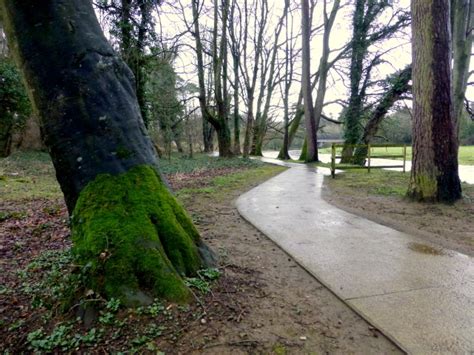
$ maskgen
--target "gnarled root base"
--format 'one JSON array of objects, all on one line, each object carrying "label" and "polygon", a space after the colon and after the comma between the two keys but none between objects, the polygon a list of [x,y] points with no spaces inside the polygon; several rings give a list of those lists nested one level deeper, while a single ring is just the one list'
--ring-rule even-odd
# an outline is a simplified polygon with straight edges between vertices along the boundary
[{"label": "gnarled root base", "polygon": [[73,213],[72,224],[73,252],[78,263],[83,266],[86,278],[86,286],[108,298],[114,297],[131,306],[148,303],[154,296],[178,302],[184,302],[190,299],[190,292],[183,282],[182,276],[193,275],[213,258],[212,252],[202,243],[199,234],[185,212],[165,186],[152,166],[136,166],[125,173],[115,176],[104,174],[98,176],[81,192]]}]

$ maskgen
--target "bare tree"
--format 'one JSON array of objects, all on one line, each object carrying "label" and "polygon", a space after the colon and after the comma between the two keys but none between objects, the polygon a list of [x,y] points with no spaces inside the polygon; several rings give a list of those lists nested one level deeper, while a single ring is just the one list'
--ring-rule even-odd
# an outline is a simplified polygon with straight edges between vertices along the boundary
[{"label": "bare tree", "polygon": [[257,101],[257,113],[253,128],[252,137],[251,155],[255,155],[262,156],[262,147],[267,128],[267,124],[269,119],[269,113],[271,101],[274,90],[280,81],[279,74],[280,71],[276,64],[277,53],[280,46],[279,39],[283,26],[286,17],[289,9],[289,0],[286,0],[284,5],[283,12],[277,23],[273,40],[273,45],[269,48],[262,48],[261,54],[263,59],[261,61],[263,70],[261,70],[260,77],[260,90],[259,97]]},{"label": "bare tree", "polygon": [[[221,157],[228,157],[233,155],[231,144],[231,138],[228,123],[227,106],[224,100],[223,91],[223,86],[222,65],[226,51],[223,47],[227,44],[226,32],[227,24],[228,4],[227,0],[223,0],[222,32],[221,37],[220,47],[218,45],[218,22],[219,13],[218,8],[219,4],[217,0],[214,5],[214,18],[213,41],[212,57],[213,77],[213,86],[217,109],[217,114],[211,111],[209,104],[209,96],[206,92],[204,56],[204,49],[201,36],[199,21],[199,0],[192,0],[192,7],[194,27],[193,35],[195,40],[195,47],[197,60],[197,64],[199,88],[199,101],[203,119],[210,123],[214,128],[217,134],[219,147],[219,153]],[[221,48],[220,54],[218,48]]]},{"label": "bare tree", "polygon": [[[255,92],[257,84],[257,80],[261,64],[261,53],[263,46],[264,33],[268,22],[269,13],[267,0],[255,0],[252,4],[248,4],[248,0],[244,0],[244,22],[242,52],[245,61],[240,61],[242,77],[244,84],[246,97],[245,98],[247,109],[247,116],[244,140],[243,153],[243,157],[248,157],[250,153],[252,134],[254,119],[254,108]],[[253,17],[253,37],[250,32],[252,30],[250,20]],[[250,40],[252,41],[253,51],[250,47]],[[256,16],[251,13],[258,13]]]},{"label": "bare tree", "polygon": [[[231,41],[230,42],[230,50],[232,58],[233,68],[233,81],[232,85],[233,89],[233,105],[234,141],[233,150],[234,154],[239,155],[241,154],[240,139],[240,125],[239,102],[240,76],[240,54],[242,38],[242,26],[240,25],[237,33],[237,23],[236,19],[242,21],[240,8],[236,0],[232,0],[232,3],[229,16],[229,33]],[[236,16],[238,12],[239,17]]]}]

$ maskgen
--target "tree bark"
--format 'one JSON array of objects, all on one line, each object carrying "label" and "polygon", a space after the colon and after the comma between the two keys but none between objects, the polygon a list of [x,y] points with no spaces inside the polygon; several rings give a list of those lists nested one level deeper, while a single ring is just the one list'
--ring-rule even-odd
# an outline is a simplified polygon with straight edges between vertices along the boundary
[{"label": "tree bark", "polygon": [[241,155],[240,140],[240,126],[239,103],[239,54],[232,54],[233,59],[234,81],[234,93],[233,91],[234,107],[233,117],[234,123],[234,142],[233,151],[235,155]]},{"label": "tree bark", "polygon": [[332,28],[338,11],[340,6],[340,0],[335,0],[329,16],[327,15],[326,6],[326,0],[324,0],[324,23],[323,46],[323,52],[321,56],[319,68],[319,77],[317,94],[314,106],[315,124],[317,129],[319,129],[320,122],[323,112],[324,102],[327,84],[327,78],[330,67],[328,61],[330,53],[329,41]]},{"label": "tree bark", "polygon": [[[217,109],[217,115],[212,122],[216,130],[218,138],[219,154],[220,157],[232,157],[233,155],[228,117],[227,91],[226,87],[227,83],[227,69],[223,66],[226,64],[227,50],[227,29],[228,7],[228,0],[222,0],[222,11],[219,17],[219,3],[217,0],[214,5],[214,19],[213,42],[213,67],[214,89],[215,101]],[[220,17],[222,21],[222,31],[219,46],[218,43],[218,20]]]},{"label": "tree bark", "polygon": [[[260,3],[260,13],[258,17],[252,15],[249,10],[247,0],[244,0],[244,14],[245,20],[243,46],[243,56],[246,60],[240,62],[244,64],[242,72],[245,84],[247,96],[247,116],[243,148],[243,158],[247,158],[250,154],[252,139],[252,131],[254,127],[255,114],[253,104],[254,106],[255,93],[257,77],[259,71],[260,61],[263,45],[264,34],[266,27],[269,13],[267,0],[262,0]],[[245,63],[250,62],[247,58],[248,53],[247,48],[247,43],[249,36],[249,16],[253,16],[254,19],[254,43],[255,47],[254,50],[255,56],[251,76]]]},{"label": "tree bark", "polygon": [[[289,7],[289,1],[285,1],[285,5],[283,9],[283,13],[278,22],[276,27],[273,45],[269,53],[270,59],[269,69],[262,73],[262,82],[267,82],[262,84],[262,100],[259,100],[259,108],[260,114],[257,115],[257,119],[254,126],[254,132],[252,146],[252,155],[259,156],[263,156],[263,146],[264,140],[267,130],[267,126],[272,95],[277,83],[280,79],[275,71],[277,53],[279,46],[279,39]],[[263,106],[263,110],[261,110],[261,104],[265,95],[265,102]],[[267,77],[267,71],[268,73],[268,80]],[[266,89],[266,95],[265,92],[265,87]]]},{"label": "tree bark", "polygon": [[453,33],[453,77],[454,103],[454,117],[456,130],[456,134],[459,144],[459,128],[463,113],[465,112],[464,105],[465,94],[467,85],[473,39],[474,36],[472,27],[474,19],[474,5],[471,0],[452,0],[453,7],[452,10],[452,17],[453,21],[452,25]]},{"label": "tree bark", "polygon": [[304,101],[304,109],[307,147],[306,147],[305,162],[311,162],[318,161],[317,127],[316,123],[311,91],[312,91],[311,81],[310,60],[310,34],[311,32],[309,8],[308,0],[302,0],[302,86]]},{"label": "tree bark", "polygon": [[[203,47],[201,39],[199,23],[198,0],[192,0],[192,8],[194,24],[194,30],[193,35],[195,39],[196,47],[197,64],[199,88],[199,100],[201,112],[204,120],[210,123],[217,133],[218,137],[218,142],[224,143],[219,145],[219,155],[222,157],[229,157],[234,155],[230,148],[232,143],[223,141],[222,139],[230,139],[230,135],[225,131],[229,131],[226,109],[227,106],[222,95],[221,78],[222,56],[218,56],[217,45],[217,2],[215,5],[215,16],[213,40],[213,66],[214,88],[217,107],[217,117],[209,110],[204,77],[204,68]],[[204,136],[204,140],[205,150],[211,150],[211,138]],[[208,129],[207,124],[203,122],[203,134],[208,134],[212,137],[212,130]],[[227,0],[225,0],[224,18],[227,19]],[[226,40],[223,33],[222,42]]]},{"label": "tree bark", "polygon": [[366,33],[369,29],[364,26],[364,14],[365,0],[356,0],[353,18],[352,53],[351,54],[350,79],[350,93],[349,104],[344,119],[344,137],[345,141],[342,153],[341,163],[352,163],[353,147],[351,146],[358,143],[360,137],[361,127],[359,121],[362,110],[362,98],[360,94],[360,82],[362,78],[363,62],[366,55],[367,49]]},{"label": "tree bark", "polygon": [[233,116],[234,136],[233,151],[235,155],[241,155],[240,132],[239,98],[240,80],[239,76],[240,74],[239,66],[240,68],[240,50],[241,28],[240,29],[240,36],[238,40],[236,33],[236,21],[235,21],[237,9],[236,0],[232,0],[232,4],[229,15],[229,32],[231,40],[231,54],[233,62],[233,73],[234,77],[233,88],[233,100],[234,104],[233,111]]},{"label": "tree bark", "polygon": [[1,12],[9,40],[16,42],[11,47],[18,65],[30,90],[31,98],[41,118],[44,135],[71,218],[71,231],[76,264],[84,266],[82,273],[86,274],[85,286],[108,298],[115,297],[130,305],[148,303],[156,296],[178,301],[189,300],[190,294],[180,275],[194,275],[211,255],[188,216],[166,187],[159,173],[155,150],[146,132],[134,88],[132,72],[114,52],[101,31],[91,3],[83,0],[48,0],[42,1],[0,0]]},{"label": "tree bark", "polygon": [[451,86],[450,4],[448,0],[413,0],[412,5],[412,29],[413,37],[412,44],[413,66],[414,121],[413,132],[413,153],[411,177],[408,195],[417,200],[451,202],[461,198],[461,188],[458,171],[457,145],[455,127],[453,117],[453,104]]}]

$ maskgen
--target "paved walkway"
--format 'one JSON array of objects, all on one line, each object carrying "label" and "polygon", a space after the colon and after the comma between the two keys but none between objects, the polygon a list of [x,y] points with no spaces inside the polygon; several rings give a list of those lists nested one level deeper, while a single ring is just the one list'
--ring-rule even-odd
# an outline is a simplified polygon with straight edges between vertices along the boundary
[{"label": "paved walkway", "polygon": [[[316,169],[296,164],[286,164],[291,168],[239,197],[236,203],[241,215],[270,238],[327,287],[357,312],[409,353],[418,354],[447,353],[472,354],[474,350],[474,260],[469,256],[428,244],[422,240],[345,212],[325,202],[321,196],[322,182],[327,169]],[[267,161],[284,165],[275,159],[263,158]]]}]

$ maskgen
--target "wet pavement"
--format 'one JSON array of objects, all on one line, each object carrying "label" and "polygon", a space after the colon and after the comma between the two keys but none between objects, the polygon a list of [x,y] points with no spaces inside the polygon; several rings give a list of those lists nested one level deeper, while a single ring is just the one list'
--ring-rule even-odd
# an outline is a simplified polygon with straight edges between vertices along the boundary
[{"label": "wet pavement", "polygon": [[[474,353],[474,260],[469,256],[428,243],[418,238],[375,223],[341,210],[325,202],[321,196],[324,174],[328,174],[328,169],[316,169],[289,163],[291,168],[239,197],[236,203],[241,215],[275,242],[321,282],[357,312],[407,352],[416,354],[439,353]],[[281,165],[287,164],[270,158],[263,159]]]}]

